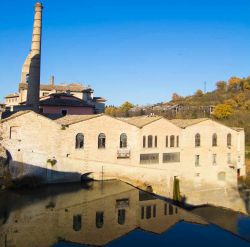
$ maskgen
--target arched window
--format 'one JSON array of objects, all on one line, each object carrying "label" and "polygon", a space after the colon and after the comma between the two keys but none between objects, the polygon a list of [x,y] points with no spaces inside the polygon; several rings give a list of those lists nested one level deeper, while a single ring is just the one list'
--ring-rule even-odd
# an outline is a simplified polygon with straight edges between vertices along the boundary
[{"label": "arched window", "polygon": [[200,147],[200,135],[198,132],[195,136],[195,147]]},{"label": "arched window", "polygon": [[125,209],[119,209],[118,212],[118,224],[123,225],[125,224],[125,219],[126,213]]},{"label": "arched window", "polygon": [[102,212],[96,212],[96,227],[98,228],[102,228],[104,223],[104,212],[100,211]]},{"label": "arched window", "polygon": [[229,132],[229,134],[227,134],[227,146],[231,146],[232,142],[232,136]]},{"label": "arched window", "polygon": [[126,148],[127,146],[127,135],[124,133],[123,132],[120,136],[120,148]]},{"label": "arched window", "polygon": [[73,230],[76,231],[80,231],[81,229],[82,222],[81,215],[74,215],[73,218]]},{"label": "arched window", "polygon": [[147,147],[146,146],[146,136],[143,136],[143,148]]},{"label": "arched window", "polygon": [[104,133],[100,133],[98,136],[98,147],[99,149],[104,148],[105,148],[106,142],[106,137]]},{"label": "arched window", "polygon": [[174,147],[175,142],[175,138],[174,135],[171,135],[170,138],[170,147]]},{"label": "arched window", "polygon": [[78,133],[76,136],[75,147],[76,149],[80,149],[84,148],[84,135],[82,133]]},{"label": "arched window", "polygon": [[214,133],[212,137],[212,146],[217,146],[217,134]]},{"label": "arched window", "polygon": [[150,135],[148,137],[148,148],[152,148],[153,144],[153,137],[154,136]]}]

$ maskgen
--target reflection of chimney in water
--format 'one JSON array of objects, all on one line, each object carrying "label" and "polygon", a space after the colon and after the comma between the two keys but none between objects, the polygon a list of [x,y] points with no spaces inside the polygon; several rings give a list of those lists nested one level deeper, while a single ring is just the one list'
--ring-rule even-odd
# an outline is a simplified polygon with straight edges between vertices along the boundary
[{"label": "reflection of chimney in water", "polygon": [[50,84],[52,87],[53,89],[54,87],[54,76],[52,75],[50,79]]},{"label": "reflection of chimney in water", "polygon": [[37,2],[35,6],[34,24],[33,28],[32,43],[31,50],[27,57],[22,69],[22,74],[21,83],[28,83],[27,101],[27,105],[31,107],[34,111],[38,111],[39,109],[39,105],[40,83],[40,67],[41,45],[42,22],[42,11],[43,7],[41,3]]}]

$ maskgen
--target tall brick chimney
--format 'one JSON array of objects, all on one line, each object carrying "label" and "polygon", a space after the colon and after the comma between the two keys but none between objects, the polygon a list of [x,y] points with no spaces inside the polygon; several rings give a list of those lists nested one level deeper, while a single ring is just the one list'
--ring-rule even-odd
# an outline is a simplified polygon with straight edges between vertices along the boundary
[{"label": "tall brick chimney", "polygon": [[39,111],[39,105],[40,83],[40,75],[41,53],[41,47],[42,25],[42,11],[43,7],[41,3],[39,1],[35,6],[34,24],[33,29],[32,41],[31,50],[26,59],[22,69],[21,83],[28,83],[27,102],[27,106],[28,106],[35,111]]}]

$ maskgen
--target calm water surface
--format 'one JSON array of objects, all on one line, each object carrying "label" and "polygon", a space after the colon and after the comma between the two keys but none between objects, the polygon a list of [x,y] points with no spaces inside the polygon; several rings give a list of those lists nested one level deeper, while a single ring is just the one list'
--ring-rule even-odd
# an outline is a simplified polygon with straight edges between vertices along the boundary
[{"label": "calm water surface", "polygon": [[250,246],[250,220],[248,216],[239,214],[229,210],[208,206],[199,207],[188,210],[178,207],[169,202],[138,190],[133,187],[118,181],[109,181],[105,182],[93,182],[86,185],[72,184],[48,186],[36,189],[28,189],[16,191],[6,191],[0,193],[0,247],[43,247],[52,246],[56,247],[83,246],[89,245],[100,246],[198,246]]}]

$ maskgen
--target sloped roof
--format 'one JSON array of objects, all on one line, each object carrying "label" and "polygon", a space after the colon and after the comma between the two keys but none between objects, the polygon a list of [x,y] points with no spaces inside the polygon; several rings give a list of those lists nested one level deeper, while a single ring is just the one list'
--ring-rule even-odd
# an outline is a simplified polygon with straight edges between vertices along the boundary
[{"label": "sloped roof", "polygon": [[40,106],[62,106],[79,107],[91,107],[93,108],[94,106],[84,101],[80,100],[69,99],[53,98],[47,98],[49,99],[41,100],[39,103]]},{"label": "sloped roof", "polygon": [[135,126],[139,128],[141,128],[146,125],[158,120],[164,117],[158,116],[138,116],[138,117],[122,118],[116,118],[123,121],[127,123]]},{"label": "sloped roof", "polygon": [[93,118],[94,118],[104,115],[102,114],[94,114],[90,115],[67,115],[64,117],[54,120],[56,122],[59,124],[64,125],[70,125],[84,121],[89,120]]},{"label": "sloped roof", "polygon": [[8,94],[8,95],[4,97],[7,98],[19,97],[19,94],[17,93],[10,93],[12,94]]},{"label": "sloped roof", "polygon": [[208,120],[208,118],[200,118],[196,119],[173,119],[169,121],[171,122],[175,125],[181,128],[185,128],[192,125],[197,124],[204,121]]},{"label": "sloped roof", "polygon": [[[85,88],[84,86],[78,83],[72,83],[74,84],[57,85],[45,84],[41,84],[40,86],[40,90],[49,91],[53,90],[54,88],[57,91],[65,91],[78,92],[82,92]],[[20,83],[19,86],[19,90],[22,89],[28,89],[28,84],[26,83]]]},{"label": "sloped roof", "polygon": [[30,110],[22,110],[24,111],[19,111],[12,114],[8,117],[1,120],[1,124],[2,123],[15,118],[30,112],[33,112]]}]

